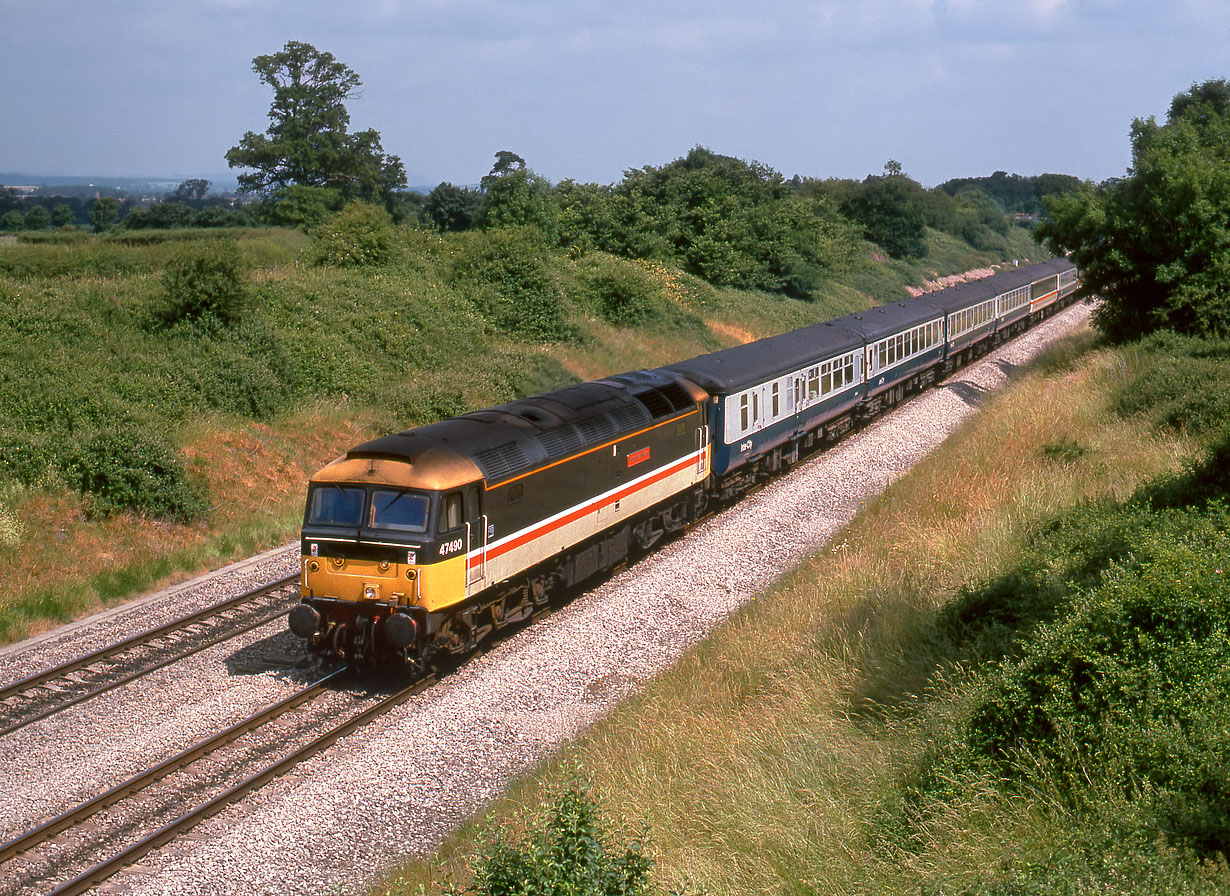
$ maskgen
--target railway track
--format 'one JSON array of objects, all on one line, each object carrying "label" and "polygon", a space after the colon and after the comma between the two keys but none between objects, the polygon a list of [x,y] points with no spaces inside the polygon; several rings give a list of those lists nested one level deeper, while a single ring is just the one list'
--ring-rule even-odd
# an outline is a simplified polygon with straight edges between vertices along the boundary
[{"label": "railway track", "polygon": [[[39,885],[57,896],[82,893],[260,787],[434,683],[434,675],[420,678],[383,696],[339,697],[337,686],[347,680],[348,669],[342,668],[60,815],[0,845],[0,893],[17,893]],[[340,722],[331,717],[326,725],[312,710],[331,695],[347,705],[327,712],[345,717]],[[150,796],[151,787],[168,778],[165,794]],[[240,748],[239,742],[259,732],[265,735]]]},{"label": "railway track", "polygon": [[299,600],[298,574],[293,574],[55,667],[14,682],[0,689],[0,737],[73,706],[272,621],[285,614]]}]

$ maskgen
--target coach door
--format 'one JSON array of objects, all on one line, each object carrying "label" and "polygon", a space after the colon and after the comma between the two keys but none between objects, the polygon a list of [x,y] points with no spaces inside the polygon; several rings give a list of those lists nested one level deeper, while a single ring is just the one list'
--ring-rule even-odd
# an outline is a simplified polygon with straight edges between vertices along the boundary
[{"label": "coach door", "polygon": [[488,541],[490,534],[487,516],[483,513],[481,487],[477,482],[465,487],[463,494],[464,501],[463,510],[466,522],[467,554],[467,594],[472,593],[481,589],[485,583],[486,573]]}]

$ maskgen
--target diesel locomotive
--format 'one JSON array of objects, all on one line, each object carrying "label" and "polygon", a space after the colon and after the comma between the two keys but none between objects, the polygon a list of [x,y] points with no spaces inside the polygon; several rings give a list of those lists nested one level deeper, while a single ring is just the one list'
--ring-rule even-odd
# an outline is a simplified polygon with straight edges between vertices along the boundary
[{"label": "diesel locomotive", "polygon": [[360,444],[310,478],[302,536],[302,600],[289,615],[290,628],[321,653],[361,666],[421,668],[435,656],[467,653],[492,632],[527,619],[560,591],[617,565],[701,517],[711,502],[732,500],[1033,324],[1076,298],[1078,270],[1067,260],[1055,259],[651,370],[626,373],[482,410]]}]

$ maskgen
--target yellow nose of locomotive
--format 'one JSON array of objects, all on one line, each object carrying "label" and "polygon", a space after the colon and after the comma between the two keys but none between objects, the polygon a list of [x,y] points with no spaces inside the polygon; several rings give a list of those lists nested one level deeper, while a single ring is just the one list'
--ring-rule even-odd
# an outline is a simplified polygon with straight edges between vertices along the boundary
[{"label": "yellow nose of locomotive", "polygon": [[419,576],[418,566],[383,560],[364,560],[360,559],[305,557],[301,585],[303,598],[325,598],[354,602],[362,601],[384,603],[406,606],[417,603]]}]

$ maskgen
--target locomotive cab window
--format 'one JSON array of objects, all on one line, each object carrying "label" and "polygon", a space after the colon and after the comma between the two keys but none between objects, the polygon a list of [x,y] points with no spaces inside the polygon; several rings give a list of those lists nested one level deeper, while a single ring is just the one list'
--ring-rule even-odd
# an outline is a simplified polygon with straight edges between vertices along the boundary
[{"label": "locomotive cab window", "polygon": [[463,523],[462,512],[462,495],[458,492],[444,495],[441,509],[440,532],[446,532],[460,527]]},{"label": "locomotive cab window", "polygon": [[425,494],[400,490],[382,489],[373,489],[369,524],[372,528],[414,532],[424,532],[427,528],[428,513],[430,508],[430,498]]},{"label": "locomotive cab window", "polygon": [[313,486],[309,503],[308,524],[357,527],[361,524],[365,495],[363,487],[346,487],[330,484]]}]

